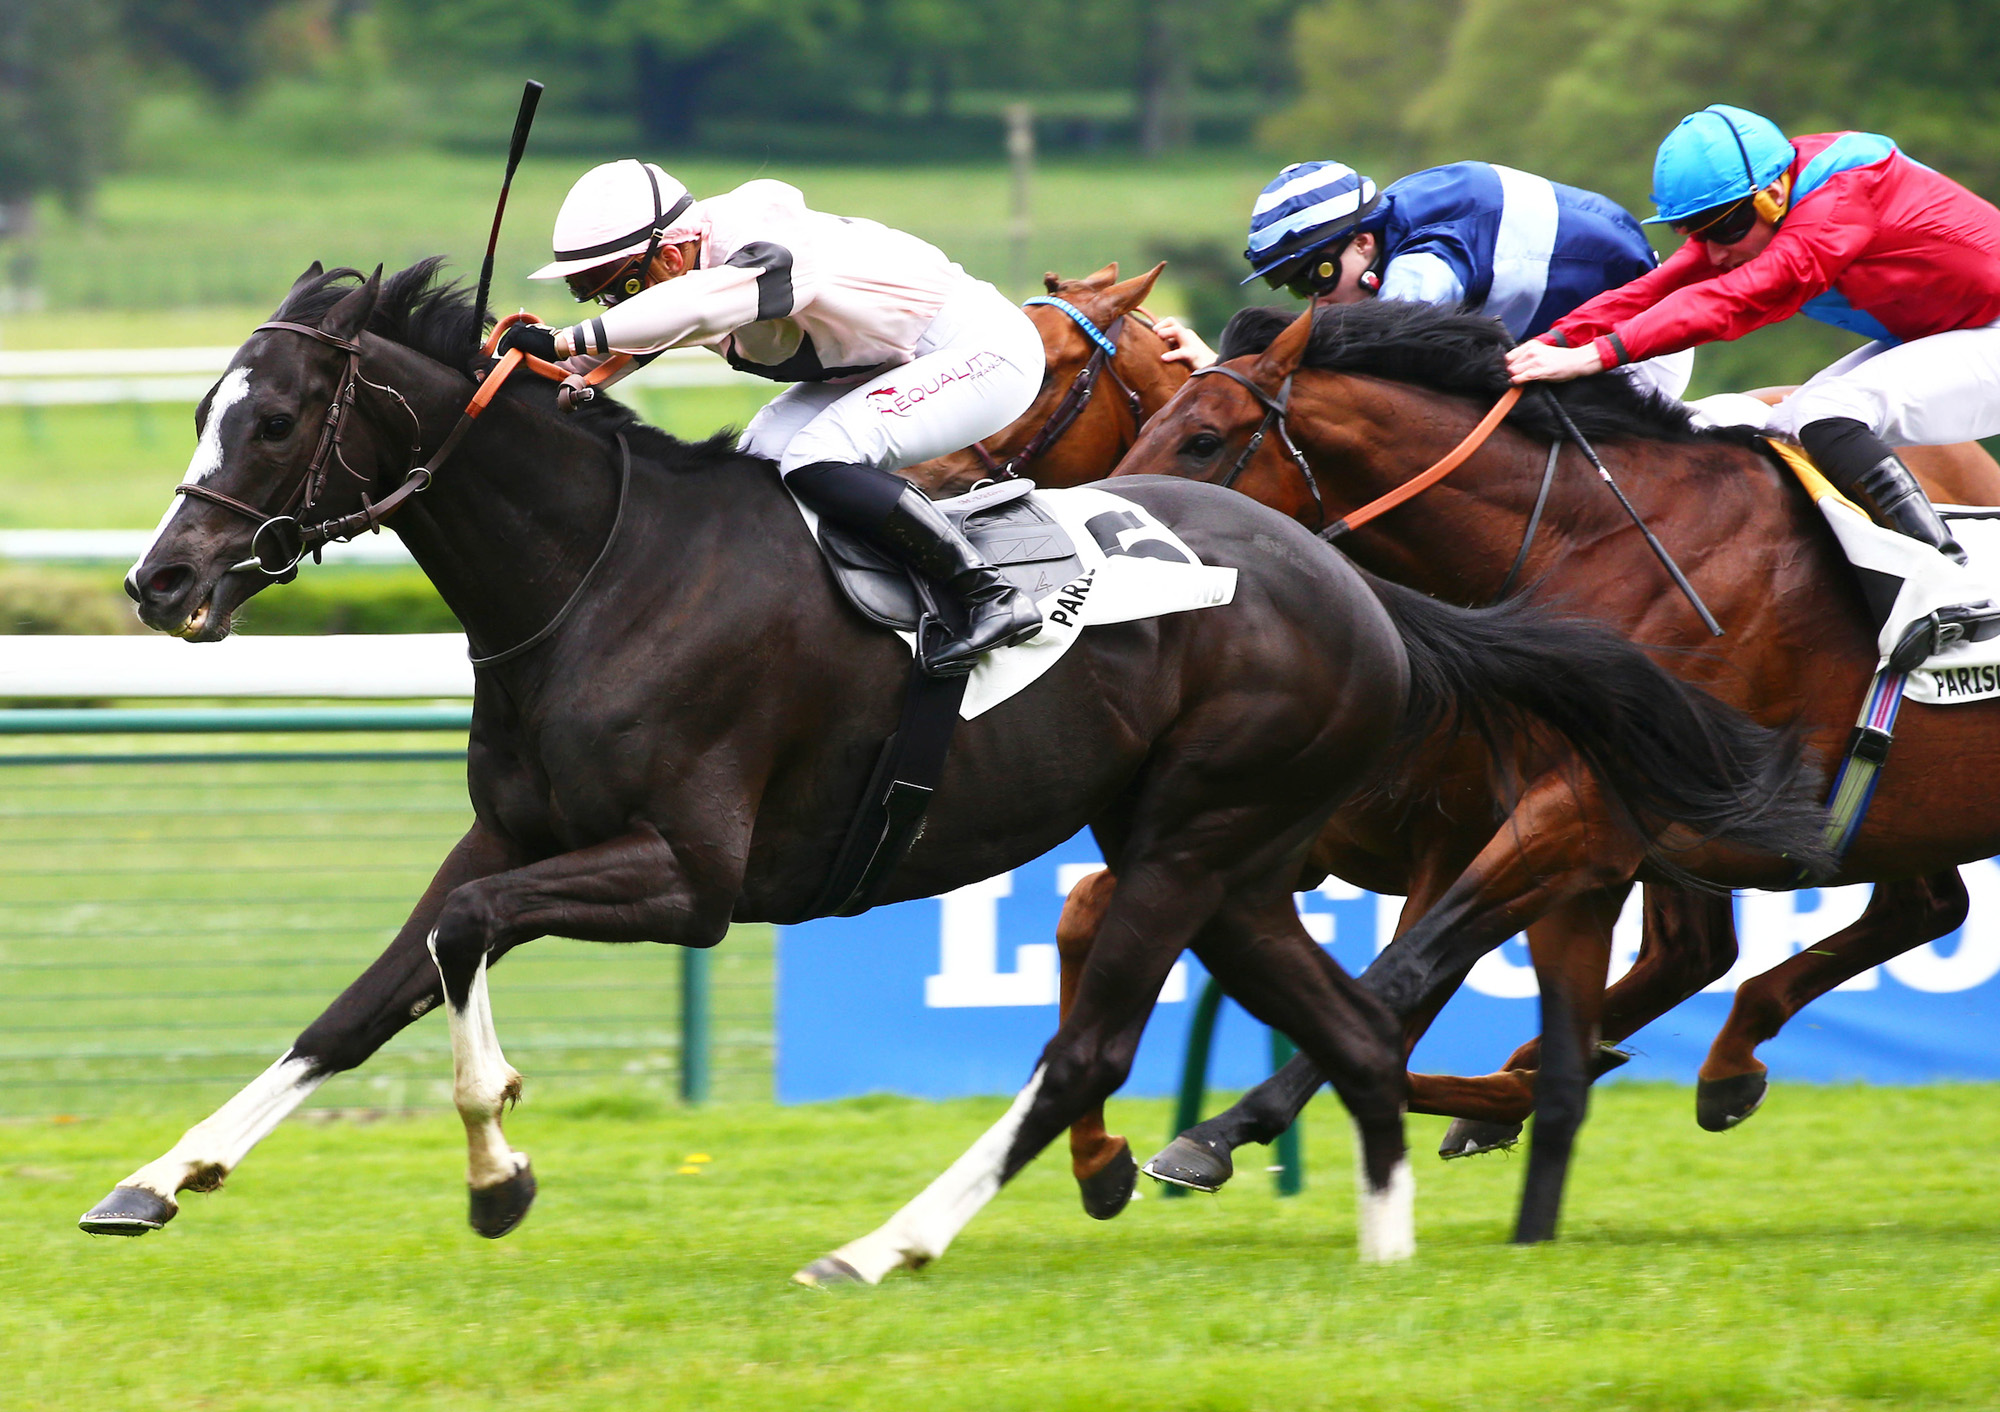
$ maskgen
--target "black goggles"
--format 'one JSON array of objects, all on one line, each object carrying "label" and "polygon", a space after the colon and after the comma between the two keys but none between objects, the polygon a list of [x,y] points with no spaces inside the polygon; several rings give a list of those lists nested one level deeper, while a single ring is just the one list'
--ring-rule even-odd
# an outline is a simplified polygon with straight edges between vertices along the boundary
[{"label": "black goggles", "polygon": [[1753,197],[1747,196],[1736,201],[1698,213],[1684,221],[1671,223],[1671,229],[1685,237],[1719,245],[1732,245],[1746,238],[1754,226],[1758,216]]},{"label": "black goggles", "polygon": [[602,267],[574,273],[564,279],[576,302],[596,301],[605,307],[610,307],[640,292],[645,286],[644,256],[635,256],[612,268],[607,276]]},{"label": "black goggles", "polygon": [[1314,252],[1304,265],[1280,286],[1294,296],[1308,301],[1317,298],[1336,290],[1342,279],[1342,259],[1353,238],[1349,237],[1330,249]]}]

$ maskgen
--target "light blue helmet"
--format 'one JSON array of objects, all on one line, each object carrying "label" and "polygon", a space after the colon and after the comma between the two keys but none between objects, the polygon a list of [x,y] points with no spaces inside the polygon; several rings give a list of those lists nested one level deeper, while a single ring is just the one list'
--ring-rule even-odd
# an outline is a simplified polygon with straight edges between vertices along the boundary
[{"label": "light blue helmet", "polygon": [[1288,165],[1263,189],[1253,206],[1245,255],[1253,271],[1244,284],[1264,275],[1274,286],[1283,285],[1312,252],[1361,228],[1381,205],[1376,184],[1347,165],[1333,161],[1314,161]]},{"label": "light blue helmet", "polygon": [[1794,147],[1777,125],[1754,112],[1717,103],[1684,118],[1659,146],[1654,168],[1652,198],[1659,211],[1645,223],[1674,223],[1758,192],[1776,180],[1794,161]]}]

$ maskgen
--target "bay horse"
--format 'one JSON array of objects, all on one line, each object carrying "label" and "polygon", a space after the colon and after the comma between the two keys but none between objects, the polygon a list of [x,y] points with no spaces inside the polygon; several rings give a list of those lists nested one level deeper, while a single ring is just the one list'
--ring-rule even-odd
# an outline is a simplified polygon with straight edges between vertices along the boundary
[{"label": "bay horse", "polygon": [[[1873,623],[1828,527],[1789,475],[1739,433],[1695,430],[1681,406],[1641,397],[1619,376],[1564,385],[1563,402],[1727,630],[1713,640],[1663,573],[1629,518],[1572,447],[1559,450],[1537,532],[1529,529],[1562,428],[1537,396],[1524,397],[1493,436],[1449,480],[1338,541],[1355,562],[1448,602],[1491,603],[1521,563],[1531,597],[1575,606],[1651,647],[1671,669],[1771,726],[1800,730],[1816,759],[1822,793],[1878,659]],[[1489,320],[1402,302],[1338,308],[1295,320],[1279,310],[1245,311],[1223,341],[1230,375],[1200,378],[1154,419],[1117,471],[1226,482],[1316,530],[1401,483],[1456,443],[1506,389],[1504,329]],[[1876,883],[1868,910],[1852,925],[1744,985],[1702,1068],[1697,1104],[1705,1127],[1726,1128],[1756,1108],[1768,1080],[1753,1051],[1809,1000],[1865,969],[1954,930],[1965,918],[1968,898],[1955,868],[2000,849],[2000,805],[1955,787],[1966,760],[1990,757],[2000,739],[2000,702],[1938,708],[1907,702],[1868,819],[1830,881]],[[1735,958],[1733,926],[1725,898],[1690,916],[1670,894],[1648,928],[1655,954],[1602,997],[1604,1036],[1627,1035],[1722,974]],[[1518,1051],[1504,1071],[1478,1079],[1413,1078],[1412,1105],[1517,1125],[1540,1100],[1548,1124],[1555,1020],[1545,988],[1543,1039]],[[1179,1139],[1170,1150],[1219,1153],[1281,1132],[1314,1089],[1307,1060]],[[1594,911],[1600,925],[1573,938],[1578,970],[1598,976],[1621,891],[1603,890]],[[1454,882],[1435,912],[1469,922],[1497,889],[1483,864]],[[1284,454],[1242,455],[1287,386],[1291,404],[1279,417],[1317,486]],[[1547,814],[1537,824],[1551,844],[1585,847],[1590,819]],[[1786,888],[1799,880],[1767,865],[1704,875],[1733,885]],[[1565,1040],[1565,1086],[1576,1081],[1576,1037]],[[1497,918],[1484,937],[1498,945],[1511,925]],[[1566,1089],[1564,1121],[1581,1100]]]},{"label": "bay horse", "polygon": [[[201,403],[191,475],[126,584],[148,626],[200,643],[225,637],[242,602],[297,563],[273,565],[266,536],[282,518],[328,517],[296,535],[306,545],[397,505],[393,526],[465,627],[478,666],[467,770],[474,819],[384,953],[259,1077],[79,1220],[92,1233],[139,1235],[172,1219],[182,1189],[211,1190],[326,1078],[357,1064],[442,1001],[453,1047],[454,1100],[467,1134],[470,1224],[494,1238],[519,1225],[536,1193],[532,1169],[501,1129],[522,1080],[504,1058],[488,1001],[489,966],[541,935],[713,947],[736,921],[794,922],[809,916],[900,706],[910,655],[845,603],[771,463],[737,453],[725,438],[680,444],[610,403],[559,416],[552,386],[510,384],[475,423],[461,416],[475,387],[476,315],[430,259],[391,278],[310,267]],[[1413,1243],[1400,1059],[1389,1014],[1307,938],[1291,907],[1291,881],[1327,810],[1369,765],[1457,713],[1496,729],[1561,729],[1626,809],[1707,830],[1749,849],[1810,847],[1815,810],[1798,807],[1789,742],[1674,680],[1604,629],[1518,605],[1471,613],[1363,576],[1282,515],[1218,489],[1158,479],[1125,490],[1208,562],[1237,569],[1231,604],[1086,633],[1035,687],[962,725],[920,839],[891,877],[882,901],[930,896],[1022,864],[1087,825],[1123,878],[1065,1017],[1012,1108],[969,1155],[887,1228],[804,1271],[815,1279],[869,1279],[930,1258],[1059,1131],[1121,1083],[1162,980],[1189,946],[1256,1016],[1293,1036],[1338,1086],[1362,1134],[1362,1248],[1372,1259],[1406,1256]]]},{"label": "bay horse", "polygon": [[[1052,488],[1082,484],[1108,475],[1150,417],[1189,377],[1184,365],[1160,361],[1166,346],[1143,317],[1130,323],[1161,269],[1119,284],[1115,263],[1079,281],[1046,276],[1044,285],[1091,325],[1043,304],[1030,309],[1045,340],[1046,371],[1036,403],[981,448],[952,454],[903,471],[936,494],[958,494],[993,473],[995,460]],[[1476,733],[1452,732],[1386,767],[1380,788],[1360,788],[1344,800],[1313,845],[1299,886],[1311,888],[1330,874],[1381,893],[1407,896],[1396,930],[1411,926],[1507,818],[1511,803],[1491,788],[1497,766],[1519,775],[1523,761],[1496,762]],[[1589,939],[1610,945],[1606,898],[1561,901],[1525,927],[1545,993],[1583,997],[1567,1009],[1581,1023],[1603,981],[1593,975]],[[1647,891],[1646,940],[1635,968],[1642,980],[1662,967],[1661,932],[1683,947],[1708,942],[1725,970],[1734,954],[1728,899],[1655,882]],[[1115,1218],[1131,1198],[1136,1170],[1126,1138],[1107,1131],[1101,1107],[1089,1111],[1070,1128],[1071,1167],[1087,1214],[1097,1219]],[[1440,1150],[1447,1157],[1509,1144],[1519,1135],[1519,1122],[1486,1121],[1485,1095],[1454,1096],[1439,1077],[1413,1075],[1412,1108],[1458,1117]],[[1116,883],[1105,869],[1081,880],[1067,898],[1057,930],[1062,1014],[1068,1007]],[[1207,1149],[1174,1164],[1155,1160],[1153,1173],[1211,1190],[1229,1175],[1226,1149]],[[1559,1182],[1544,1176],[1531,1184],[1516,1237],[1534,1240],[1553,1233]],[[1106,369],[1140,406],[1142,417],[1089,385],[1099,337],[1107,331],[1118,353]],[[1585,1051],[1588,1078],[1625,1062],[1623,1052],[1601,1044]],[[1542,1124],[1540,1153],[1546,1166],[1559,1145],[1556,1120]]]}]

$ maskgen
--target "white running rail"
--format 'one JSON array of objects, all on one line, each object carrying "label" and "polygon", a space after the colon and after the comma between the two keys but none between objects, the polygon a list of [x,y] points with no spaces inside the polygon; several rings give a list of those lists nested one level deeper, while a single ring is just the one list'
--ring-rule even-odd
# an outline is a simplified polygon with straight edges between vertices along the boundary
[{"label": "white running rail", "polygon": [[427,699],[471,697],[474,680],[464,635],[456,633],[306,636],[233,636],[212,644],[189,644],[162,636],[9,636],[0,655],[0,698],[213,698],[218,697]]},{"label": "white running rail", "polygon": [[[235,347],[208,347],[93,350],[0,350],[0,406],[93,405],[150,402],[198,402],[227,366]],[[715,355],[699,348],[670,349],[648,365],[620,381],[622,386],[649,389],[771,385],[763,380],[737,371]]]}]

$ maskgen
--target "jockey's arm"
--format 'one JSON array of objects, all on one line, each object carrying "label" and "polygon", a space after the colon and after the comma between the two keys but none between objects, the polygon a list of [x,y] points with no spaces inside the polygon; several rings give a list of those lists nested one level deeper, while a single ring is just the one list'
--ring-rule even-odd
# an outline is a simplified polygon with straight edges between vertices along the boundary
[{"label": "jockey's arm", "polygon": [[1457,306],[1465,300],[1466,288],[1457,271],[1442,254],[1420,247],[1406,251],[1397,251],[1384,268],[1379,294],[1381,299],[1426,303],[1443,306]]},{"label": "jockey's arm", "polygon": [[1541,339],[1558,347],[1576,348],[1610,332],[1623,321],[1651,307],[1678,288],[1709,278],[1715,271],[1700,242],[1688,240],[1657,267],[1623,285],[1598,294],[1558,320]]},{"label": "jockey's arm", "polygon": [[1735,269],[1672,291],[1651,307],[1635,313],[1598,338],[1597,345],[1610,367],[1713,342],[1735,340],[1761,327],[1792,317],[1810,300],[1825,292],[1875,236],[1873,213],[1857,195],[1842,193],[1838,199],[1813,203],[1789,216],[1764,250]]},{"label": "jockey's arm", "polygon": [[697,270],[651,286],[602,313],[557,334],[557,352],[564,356],[602,356],[613,352],[648,353],[685,344],[712,340],[759,319],[784,317],[794,311],[788,260],[780,280],[771,269],[731,264]]}]

